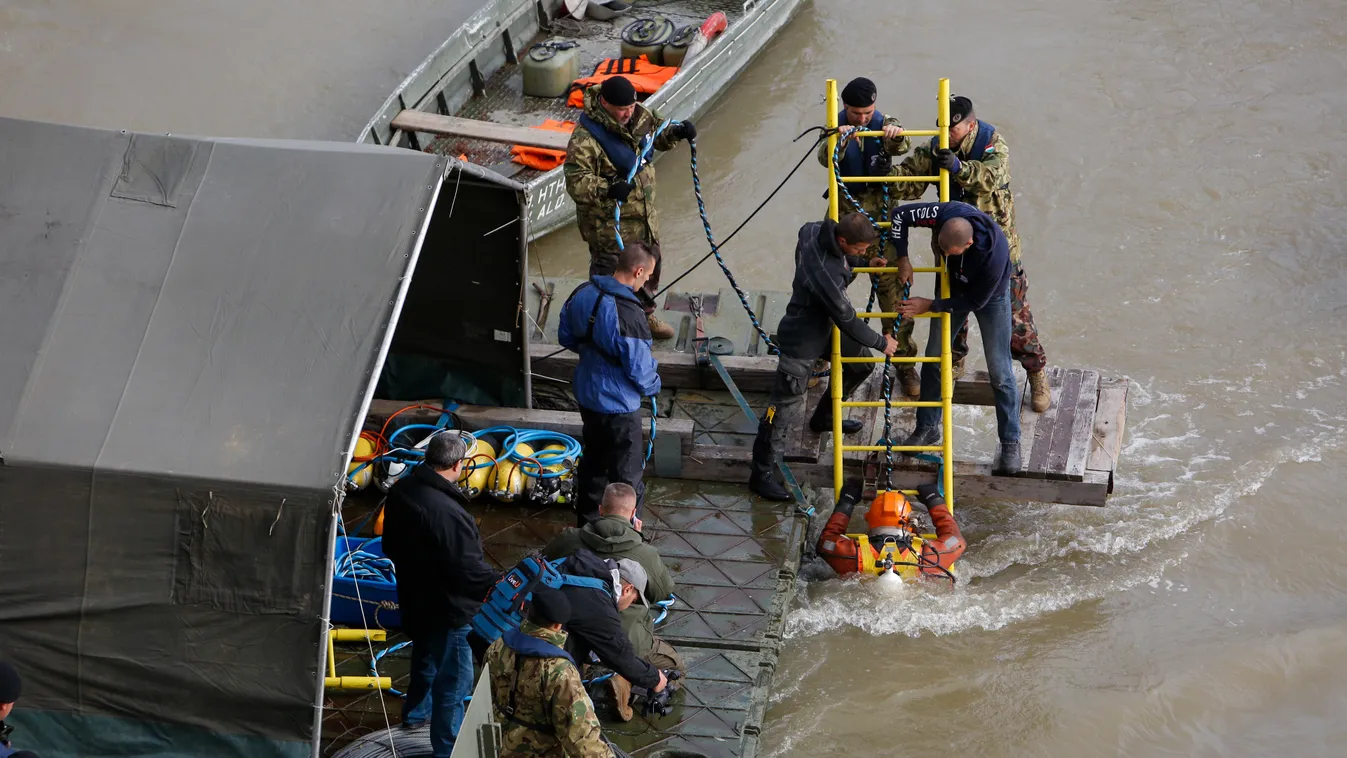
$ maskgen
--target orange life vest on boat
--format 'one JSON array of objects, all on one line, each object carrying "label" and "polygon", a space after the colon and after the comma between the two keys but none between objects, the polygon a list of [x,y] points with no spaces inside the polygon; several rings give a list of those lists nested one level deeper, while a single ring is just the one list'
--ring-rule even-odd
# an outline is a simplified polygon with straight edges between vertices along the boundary
[{"label": "orange life vest on boat", "polygon": [[593,75],[575,80],[568,98],[568,105],[579,108],[584,108],[584,92],[587,87],[600,84],[613,76],[622,76],[630,81],[637,93],[648,95],[656,91],[679,71],[678,66],[661,66],[650,63],[645,55],[636,58],[606,59],[598,64]]},{"label": "orange life vest on boat", "polygon": [[[564,163],[566,151],[521,145],[514,145],[511,149],[512,161],[539,170],[546,171],[559,167]],[[532,128],[568,133],[573,132],[577,122],[547,119],[541,124]]]}]

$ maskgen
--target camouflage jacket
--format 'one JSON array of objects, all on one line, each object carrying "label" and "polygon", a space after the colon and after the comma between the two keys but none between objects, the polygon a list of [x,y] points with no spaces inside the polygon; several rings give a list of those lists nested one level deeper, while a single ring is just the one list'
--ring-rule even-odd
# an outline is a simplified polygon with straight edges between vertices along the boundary
[{"label": "camouflage jacket", "polygon": [[[969,156],[978,135],[976,127],[965,138],[956,151],[962,165],[960,171],[950,179],[961,186],[965,194],[963,200],[974,205],[997,221],[1009,243],[1011,262],[1020,262],[1020,242],[1016,232],[1013,202],[1010,181],[1008,147],[998,129],[982,156]],[[894,175],[919,176],[938,176],[939,169],[935,162],[930,144],[926,143],[917,147],[894,171]],[[896,199],[908,201],[920,199],[928,183],[901,183],[895,186]]]},{"label": "camouflage jacket", "polygon": [[[882,220],[877,216],[882,215],[883,195],[883,185],[879,183],[866,183],[862,190],[853,190],[852,194],[876,220]],[[894,160],[911,149],[911,139],[905,135],[895,139],[883,139],[884,151]],[[826,139],[818,148],[817,157],[819,164],[832,171],[832,156],[828,149],[828,143]],[[839,199],[839,214],[846,214],[856,210],[847,200],[844,194]],[[885,116],[883,124],[901,127],[900,121],[894,116]],[[890,192],[890,205],[897,198]]]},{"label": "camouflage jacket", "polygon": [[[612,752],[602,737],[600,725],[577,668],[567,659],[519,656],[499,639],[488,648],[485,658],[490,668],[494,715],[502,727],[501,758],[612,758]],[[544,629],[525,620],[519,629],[524,633],[536,637],[559,648],[565,648],[567,632]],[[515,687],[514,698],[515,720],[508,718],[503,709],[511,703],[511,684]],[[520,723],[551,725],[550,733]]]},{"label": "camouflage jacket", "polygon": [[[592,243],[601,235],[611,237],[614,220],[615,201],[606,197],[610,184],[626,177],[617,177],[617,170],[598,142],[583,125],[578,125],[572,132],[563,169],[568,193],[577,206],[577,223],[583,239]],[[584,113],[637,150],[639,140],[656,129],[663,119],[656,113],[639,104],[627,126],[620,126],[599,104],[598,85],[586,89]],[[658,241],[658,223],[655,205],[655,168],[647,162],[633,179],[635,187],[622,206],[622,221],[642,219],[647,223],[650,241]],[[655,150],[668,151],[678,141],[667,128],[654,142]]]}]

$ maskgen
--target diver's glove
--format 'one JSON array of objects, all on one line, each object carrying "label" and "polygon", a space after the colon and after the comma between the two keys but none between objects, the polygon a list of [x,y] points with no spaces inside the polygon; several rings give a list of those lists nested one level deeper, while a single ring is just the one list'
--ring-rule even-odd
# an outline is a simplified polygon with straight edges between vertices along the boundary
[{"label": "diver's glove", "polygon": [[613,181],[610,184],[606,194],[608,198],[619,202],[625,202],[634,188],[632,183],[625,181]]},{"label": "diver's glove", "polygon": [[946,501],[944,497],[940,492],[938,483],[922,484],[917,487],[917,493],[922,503],[927,507],[928,511],[933,508],[945,505]]},{"label": "diver's glove", "polygon": [[855,506],[862,496],[862,483],[854,480],[844,485],[841,491],[838,500],[834,509],[834,513],[843,513],[849,517],[851,516]]}]

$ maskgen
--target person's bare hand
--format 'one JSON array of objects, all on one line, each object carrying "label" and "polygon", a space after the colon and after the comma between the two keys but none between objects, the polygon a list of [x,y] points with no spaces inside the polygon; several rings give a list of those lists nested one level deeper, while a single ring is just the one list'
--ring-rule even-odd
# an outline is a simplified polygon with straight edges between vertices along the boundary
[{"label": "person's bare hand", "polygon": [[870,267],[885,267],[889,264],[886,259],[882,257],[873,257],[869,262]]},{"label": "person's bare hand", "polygon": [[884,125],[882,130],[885,138],[892,139],[897,139],[903,135],[903,130],[900,126],[889,124]]},{"label": "person's bare hand", "polygon": [[885,346],[882,352],[887,356],[892,357],[897,353],[899,345],[896,339],[890,335],[885,335]]},{"label": "person's bare hand", "polygon": [[897,264],[898,270],[898,277],[900,285],[909,285],[912,283],[914,274],[912,265],[908,257],[901,257]]},{"label": "person's bare hand", "polygon": [[668,681],[666,676],[662,670],[658,670],[659,676],[659,681],[655,689],[656,692],[662,692],[667,687]]},{"label": "person's bare hand", "polygon": [[898,310],[901,315],[909,318],[929,312],[933,301],[926,298],[915,297],[903,301],[899,306]]}]

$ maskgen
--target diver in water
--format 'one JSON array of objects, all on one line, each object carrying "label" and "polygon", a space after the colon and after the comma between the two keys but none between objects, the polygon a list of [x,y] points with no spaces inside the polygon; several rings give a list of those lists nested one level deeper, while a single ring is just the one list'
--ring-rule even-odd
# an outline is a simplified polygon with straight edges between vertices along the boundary
[{"label": "diver in water", "polygon": [[914,567],[924,576],[936,576],[953,579],[949,569],[964,552],[966,545],[956,521],[937,485],[928,484],[917,487],[920,501],[927,509],[936,531],[934,540],[923,540],[919,554],[912,550],[911,505],[905,496],[896,490],[879,493],[866,514],[868,545],[864,552],[858,550],[858,543],[846,535],[852,512],[861,495],[862,484],[853,481],[843,488],[833,513],[822,531],[816,551],[841,577],[864,571],[885,559],[888,552],[895,568]]}]

